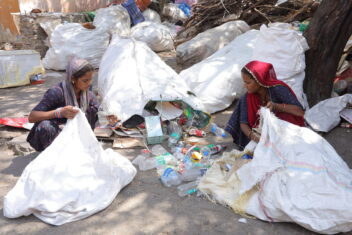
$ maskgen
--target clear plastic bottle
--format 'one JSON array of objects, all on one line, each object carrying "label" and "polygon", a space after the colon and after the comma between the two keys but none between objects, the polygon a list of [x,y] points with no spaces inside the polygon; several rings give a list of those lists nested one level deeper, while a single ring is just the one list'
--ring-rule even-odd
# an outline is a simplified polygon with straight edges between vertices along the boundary
[{"label": "clear plastic bottle", "polygon": [[169,153],[166,153],[159,156],[151,158],[143,158],[139,163],[139,168],[141,171],[145,171],[156,168],[157,167],[163,165],[175,165],[177,164],[177,160],[174,157],[174,156]]},{"label": "clear plastic bottle", "polygon": [[205,158],[209,158],[212,155],[214,155],[220,152],[225,149],[226,149],[226,146],[224,145],[217,145],[212,144],[205,146],[200,149],[200,151]]},{"label": "clear plastic bottle", "polygon": [[221,128],[214,123],[212,123],[211,126],[211,132],[217,136],[225,138],[227,137],[225,130]]},{"label": "clear plastic bottle", "polygon": [[180,175],[174,169],[170,168],[166,168],[163,174],[160,178],[161,181],[164,186],[169,187],[178,185],[183,181],[180,179]]},{"label": "clear plastic bottle", "polygon": [[178,191],[178,195],[181,197],[182,197],[193,194],[193,193],[197,191],[197,187],[199,183],[199,180],[195,180],[195,181],[189,183],[183,184],[177,187]]},{"label": "clear plastic bottle", "polygon": [[180,139],[182,135],[182,129],[175,121],[171,121],[169,125],[168,126],[169,139],[168,140],[168,146],[171,147],[175,146]]},{"label": "clear plastic bottle", "polygon": [[196,179],[202,175],[202,171],[198,168],[194,168],[190,169],[187,169],[182,173],[180,177],[182,181],[186,181],[187,182],[196,180]]}]

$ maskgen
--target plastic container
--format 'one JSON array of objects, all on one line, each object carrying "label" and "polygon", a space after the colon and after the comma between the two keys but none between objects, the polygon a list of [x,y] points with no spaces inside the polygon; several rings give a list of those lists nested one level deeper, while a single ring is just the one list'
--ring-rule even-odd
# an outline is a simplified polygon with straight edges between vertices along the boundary
[{"label": "plastic container", "polygon": [[199,181],[197,180],[192,182],[184,184],[183,184],[177,187],[178,191],[178,195],[181,197],[182,197],[193,194],[195,192],[197,192],[197,187],[199,183]]},{"label": "plastic container", "polygon": [[166,168],[163,174],[160,178],[161,181],[164,186],[169,187],[178,185],[182,182],[180,178],[180,176],[174,169],[170,168]]},{"label": "plastic container", "polygon": [[214,123],[212,123],[211,126],[211,132],[217,136],[219,137],[226,138],[227,136],[225,130],[219,127]]}]

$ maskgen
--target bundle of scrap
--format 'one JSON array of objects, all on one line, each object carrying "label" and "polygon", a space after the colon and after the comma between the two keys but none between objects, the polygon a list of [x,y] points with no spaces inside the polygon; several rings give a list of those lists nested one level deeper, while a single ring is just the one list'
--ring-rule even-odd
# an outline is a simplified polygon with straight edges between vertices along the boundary
[{"label": "bundle of scrap", "polygon": [[184,29],[178,33],[178,44],[189,40],[199,33],[227,22],[235,20],[243,20],[245,21],[254,28],[258,28],[261,24],[265,24],[275,22],[285,22],[302,21],[312,17],[319,4],[316,0],[289,0],[277,6],[278,0],[200,0],[198,3],[192,6],[192,15],[184,24]]}]

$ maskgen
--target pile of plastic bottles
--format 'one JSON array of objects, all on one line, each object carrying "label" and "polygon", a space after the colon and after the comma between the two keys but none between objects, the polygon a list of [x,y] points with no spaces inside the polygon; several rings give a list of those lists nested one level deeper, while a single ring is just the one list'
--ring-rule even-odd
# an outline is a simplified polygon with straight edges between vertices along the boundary
[{"label": "pile of plastic bottles", "polygon": [[[211,166],[215,159],[220,156],[218,154],[224,150],[226,146],[213,144],[202,146],[187,144],[181,141],[183,130],[176,122],[171,122],[168,127],[169,138],[168,143],[169,151],[160,145],[156,145],[151,148],[151,151],[144,149],[141,154],[132,162],[137,165],[142,172],[156,168],[162,184],[167,187],[176,186],[181,185],[178,187],[178,191],[179,196],[184,196],[189,195],[197,191],[197,187],[199,180]],[[214,134],[221,137],[226,137],[225,131],[214,124],[212,124],[210,130]],[[188,131],[197,136],[206,136],[205,132],[200,130],[192,129]],[[179,185],[184,182],[186,184]]]}]

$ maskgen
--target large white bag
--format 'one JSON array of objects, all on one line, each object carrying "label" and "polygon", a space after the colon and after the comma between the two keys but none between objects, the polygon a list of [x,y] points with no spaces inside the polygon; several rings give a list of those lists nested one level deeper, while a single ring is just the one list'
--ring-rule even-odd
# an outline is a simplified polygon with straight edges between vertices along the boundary
[{"label": "large white bag", "polygon": [[109,33],[112,35],[117,34],[121,36],[129,36],[130,32],[130,27],[131,23],[129,14],[125,8],[120,5],[116,5],[116,6],[113,5],[107,8],[101,8],[96,11],[96,14],[93,23],[97,28]]},{"label": "large white bag", "polygon": [[197,36],[190,40],[179,45],[176,50],[176,56],[177,62],[185,68],[187,68],[203,60],[227,45],[238,36],[250,30],[249,26],[246,22],[238,20],[239,21],[231,21],[223,24],[219,26],[198,34]]},{"label": "large white bag", "polygon": [[264,220],[282,222],[295,222],[310,230],[321,233],[331,233],[346,232],[352,230],[352,205],[350,201],[352,197],[352,171],[325,139],[310,129],[297,126],[277,118],[268,109],[262,108],[260,112],[263,122],[261,138],[254,152],[254,160],[240,168],[237,172],[241,185],[239,192],[243,193],[260,184],[260,190],[248,203],[246,212]]},{"label": "large white bag", "polygon": [[[215,162],[202,179],[198,188],[204,193],[220,203],[230,206],[235,212],[253,215],[260,219],[273,222],[294,222],[312,231],[329,234],[348,231],[352,230],[352,205],[349,201],[352,197],[352,171],[327,141],[310,129],[297,126],[277,118],[267,109],[263,108],[260,110],[263,126],[260,140],[254,151],[254,157],[251,161],[240,159],[241,154],[236,150],[231,153],[224,153],[223,157]],[[222,169],[221,164],[230,164],[235,171],[231,174]]]},{"label": "large white bag", "polygon": [[320,102],[307,111],[306,110],[304,118],[307,122],[314,130],[324,132],[328,132],[332,129],[338,125],[341,120],[339,114],[349,103],[352,104],[352,94],[345,94],[345,95],[333,98],[328,99]]},{"label": "large white bag", "polygon": [[251,61],[253,50],[256,40],[258,34],[258,30],[251,30],[239,36],[229,44],[212,55],[203,61],[185,70],[180,73],[180,78],[185,81],[198,97],[201,101],[206,111],[213,113],[224,109],[231,105],[234,99],[239,97],[244,94],[245,91],[243,81],[241,75],[241,70],[244,65]]},{"label": "large white bag", "polygon": [[121,121],[125,121],[135,114],[141,115],[146,104],[150,101],[167,101],[182,100],[197,110],[204,110],[199,100],[189,92],[190,90],[184,81],[180,79],[175,71],[167,65],[144,43],[131,39],[126,39],[115,37],[112,41],[102,60],[99,72],[98,85],[99,93],[103,99],[100,107],[102,108],[101,115],[115,115],[119,117]]},{"label": "large white bag", "polygon": [[152,50],[156,52],[167,51],[174,49],[174,44],[170,29],[163,25],[162,24],[148,21],[147,21],[140,23],[133,27],[131,31],[131,37],[139,41],[145,42]]},{"label": "large white bag", "polygon": [[173,23],[175,23],[179,21],[184,21],[188,18],[186,14],[175,4],[171,3],[167,4],[166,4],[163,9],[162,14],[163,15],[168,18],[169,21]]},{"label": "large white bag", "polygon": [[306,108],[308,108],[308,104],[306,100],[306,97],[303,91],[303,81],[305,77],[305,51],[309,49],[306,39],[296,31],[292,29],[290,24],[284,23],[274,23],[269,25],[269,27],[262,25],[260,31],[255,47],[253,55],[253,60],[257,60],[273,64],[276,74],[278,79],[283,81],[288,84],[295,93],[300,103]]},{"label": "large white bag", "polygon": [[52,47],[48,50],[43,60],[43,64],[46,69],[61,70],[65,70],[68,60],[72,56],[77,56],[90,62],[94,68],[98,68],[102,57],[104,53],[108,46],[110,37],[108,33],[103,31],[99,29],[87,29],[80,24],[76,23],[69,23],[57,26],[51,36],[50,43]]},{"label": "large white bag", "polygon": [[13,189],[5,196],[4,203],[4,216],[11,218],[15,218],[32,214],[47,223],[55,225],[59,225],[85,218],[104,209],[109,206],[122,188],[131,182],[136,174],[136,170],[129,160],[110,149],[104,151],[97,140],[86,118],[84,113],[80,111],[73,120],[69,120],[61,132],[51,145],[26,167],[20,178]]}]

